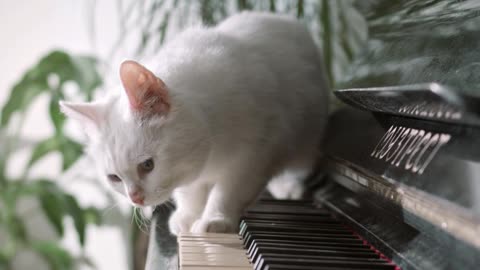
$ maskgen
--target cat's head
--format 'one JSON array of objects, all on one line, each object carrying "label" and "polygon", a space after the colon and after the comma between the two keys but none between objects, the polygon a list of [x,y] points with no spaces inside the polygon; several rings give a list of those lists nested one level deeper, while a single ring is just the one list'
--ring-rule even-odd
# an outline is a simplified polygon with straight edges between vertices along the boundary
[{"label": "cat's head", "polygon": [[176,101],[164,82],[145,67],[133,61],[124,61],[120,68],[120,78],[125,91],[120,95],[89,103],[80,103],[60,102],[61,110],[69,117],[81,123],[89,139],[88,148],[102,174],[113,189],[127,197],[135,205],[139,206],[157,205],[167,200],[175,188],[191,181],[195,178],[201,169],[205,160],[207,148],[206,136],[193,115],[186,105]]}]

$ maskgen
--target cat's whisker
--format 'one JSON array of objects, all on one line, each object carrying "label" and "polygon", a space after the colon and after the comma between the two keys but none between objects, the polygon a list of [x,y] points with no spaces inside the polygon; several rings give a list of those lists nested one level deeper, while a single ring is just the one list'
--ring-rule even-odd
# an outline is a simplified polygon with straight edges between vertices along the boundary
[{"label": "cat's whisker", "polygon": [[138,225],[136,226],[140,228],[141,226],[141,221],[139,220],[138,213],[138,208],[136,207],[134,207],[133,215],[133,219],[134,219],[136,225]]},{"label": "cat's whisker", "polygon": [[135,220],[135,213],[136,209],[134,206],[132,216],[131,223],[133,226],[133,224]]},{"label": "cat's whisker", "polygon": [[141,209],[142,208],[135,207],[133,208],[132,219],[132,225],[134,221],[140,231],[141,230],[144,233],[148,234],[149,222],[149,221],[144,215]]},{"label": "cat's whisker", "polygon": [[118,201],[117,203],[115,203],[112,205],[103,209],[101,213],[102,216],[105,216],[106,215],[120,204],[119,203]]},{"label": "cat's whisker", "polygon": [[143,210],[140,211],[140,216],[144,224],[144,225],[148,227],[150,223],[150,219],[147,217],[146,216]]}]

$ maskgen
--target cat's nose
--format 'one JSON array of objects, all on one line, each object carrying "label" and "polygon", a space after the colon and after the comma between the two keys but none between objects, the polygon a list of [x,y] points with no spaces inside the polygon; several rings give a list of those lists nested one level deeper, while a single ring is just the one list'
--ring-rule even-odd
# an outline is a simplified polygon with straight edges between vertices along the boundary
[{"label": "cat's nose", "polygon": [[136,190],[134,191],[129,192],[129,196],[133,203],[141,205],[145,204],[144,203],[144,195],[142,191]]}]

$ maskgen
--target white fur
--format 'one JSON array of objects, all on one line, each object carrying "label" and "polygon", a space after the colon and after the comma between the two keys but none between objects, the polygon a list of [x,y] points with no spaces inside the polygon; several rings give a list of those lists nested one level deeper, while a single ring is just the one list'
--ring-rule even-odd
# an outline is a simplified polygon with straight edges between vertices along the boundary
[{"label": "white fur", "polygon": [[[97,111],[103,112],[103,118],[93,120],[99,130],[90,136],[90,149],[104,175],[112,173],[120,176],[123,181],[112,186],[119,192],[127,194],[126,190],[140,186],[145,191],[145,205],[155,205],[164,202],[172,193],[178,207],[170,221],[170,229],[176,234],[182,231],[208,232],[222,232],[235,230],[239,217],[246,206],[252,202],[272,177],[283,175],[286,170],[294,170],[298,176],[310,171],[318,152],[327,117],[327,86],[317,49],[304,25],[289,17],[259,13],[242,13],[231,17],[214,28],[194,28],[187,30],[165,45],[157,56],[151,61],[150,70],[167,85],[172,106],[168,115],[140,121],[132,115],[124,91],[99,103]],[[141,181],[136,173],[137,164],[150,157],[154,157],[155,169]],[[75,104],[62,105],[66,114],[75,118]],[[82,122],[91,121],[76,117]]]}]

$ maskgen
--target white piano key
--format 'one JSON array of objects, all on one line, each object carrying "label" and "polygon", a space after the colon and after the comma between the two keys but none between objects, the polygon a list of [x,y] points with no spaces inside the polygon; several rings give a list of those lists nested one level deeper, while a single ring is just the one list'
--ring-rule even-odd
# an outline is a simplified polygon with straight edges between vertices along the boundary
[{"label": "white piano key", "polygon": [[179,265],[181,270],[193,270],[214,269],[216,270],[223,269],[244,270],[253,268],[248,258],[241,239],[237,234],[221,234],[205,233],[199,234],[183,233],[178,236],[179,252]]}]

